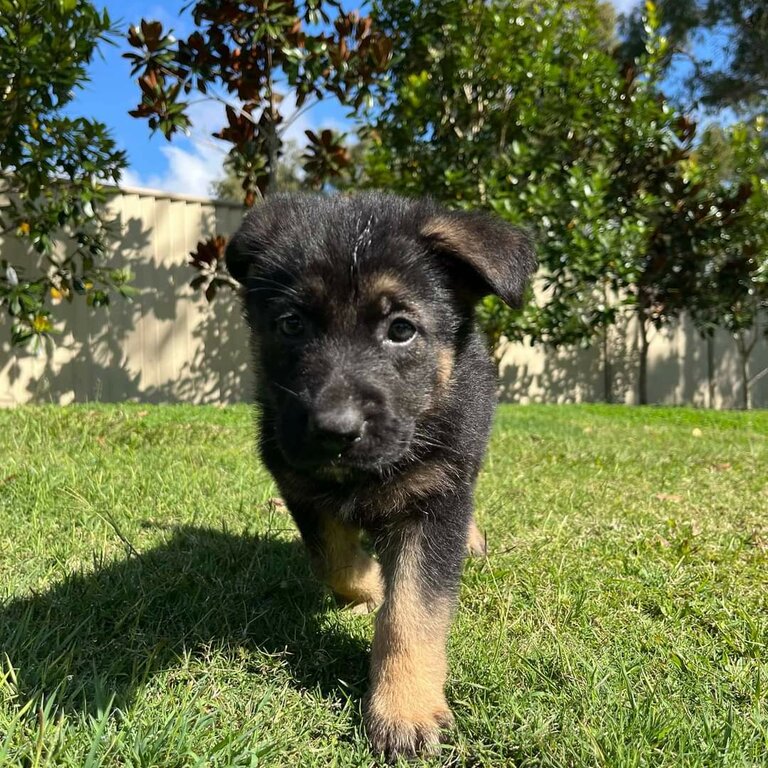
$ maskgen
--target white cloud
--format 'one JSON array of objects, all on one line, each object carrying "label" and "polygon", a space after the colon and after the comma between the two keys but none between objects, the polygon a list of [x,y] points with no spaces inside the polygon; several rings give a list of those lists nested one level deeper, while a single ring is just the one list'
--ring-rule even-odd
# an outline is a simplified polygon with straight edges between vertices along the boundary
[{"label": "white cloud", "polygon": [[192,140],[190,150],[171,145],[160,150],[167,162],[168,168],[162,176],[150,176],[147,182],[148,187],[165,191],[198,196],[210,196],[212,184],[223,176],[223,161],[225,152],[211,142]]},{"label": "white cloud", "polygon": [[[212,137],[212,133],[221,129],[226,122],[224,106],[220,101],[208,100],[192,105],[189,110],[192,128],[188,137],[174,137],[173,143],[158,148],[165,162],[165,169],[158,173],[143,175],[130,168],[124,172],[121,181],[121,185],[203,197],[210,196],[213,183],[224,176],[223,164],[230,145]],[[293,141],[301,147],[306,143],[305,131],[329,128],[340,131],[347,129],[341,122],[332,119],[314,120],[312,108],[295,116],[297,112],[293,95],[289,93],[280,104],[287,126],[282,134],[283,141]]]},{"label": "white cloud", "polygon": [[133,186],[173,193],[207,197],[211,195],[211,184],[223,177],[223,162],[229,145],[212,137],[213,132],[220,129],[225,121],[224,109],[221,103],[213,101],[203,101],[191,106],[188,113],[192,122],[192,128],[188,137],[174,137],[173,143],[158,148],[166,167],[161,172],[142,175],[130,169],[123,173],[121,183],[125,186]]},{"label": "white cloud", "polygon": [[144,185],[139,175],[129,168],[122,170],[120,181],[120,186],[125,187],[140,187]]}]

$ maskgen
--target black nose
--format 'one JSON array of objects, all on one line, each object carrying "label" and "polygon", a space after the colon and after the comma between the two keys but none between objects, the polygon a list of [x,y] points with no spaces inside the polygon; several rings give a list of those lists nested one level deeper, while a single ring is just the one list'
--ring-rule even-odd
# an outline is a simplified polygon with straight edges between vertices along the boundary
[{"label": "black nose", "polygon": [[364,415],[360,409],[350,404],[346,404],[340,407],[322,410],[314,414],[311,423],[311,430],[316,441],[326,450],[330,452],[339,453],[362,436],[365,423]]}]

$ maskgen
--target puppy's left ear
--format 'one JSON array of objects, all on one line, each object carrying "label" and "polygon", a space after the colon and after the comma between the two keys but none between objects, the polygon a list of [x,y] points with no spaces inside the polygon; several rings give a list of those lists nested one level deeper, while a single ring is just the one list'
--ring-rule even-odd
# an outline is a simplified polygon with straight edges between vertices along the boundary
[{"label": "puppy's left ear", "polygon": [[481,295],[496,294],[509,306],[517,308],[521,306],[526,287],[538,266],[532,239],[526,232],[488,214],[480,212],[456,212],[442,211],[430,215],[421,226],[420,234],[431,251],[453,258],[469,268],[475,293]]}]

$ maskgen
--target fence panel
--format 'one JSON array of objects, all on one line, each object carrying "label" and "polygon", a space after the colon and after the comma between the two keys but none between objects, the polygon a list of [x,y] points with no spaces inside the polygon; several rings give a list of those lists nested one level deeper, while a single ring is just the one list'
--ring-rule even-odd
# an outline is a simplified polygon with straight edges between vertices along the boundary
[{"label": "fence panel", "polygon": [[[187,255],[199,241],[217,232],[229,236],[241,222],[243,211],[240,205],[125,188],[111,202],[120,230],[113,264],[132,268],[140,295],[130,303],[117,298],[109,308],[89,310],[81,300],[57,308],[63,333],[57,337],[54,355],[37,357],[10,348],[8,318],[0,318],[0,406],[47,402],[56,403],[133,400],[147,402],[233,402],[248,399],[252,389],[246,331],[235,294],[223,290],[212,306],[188,285],[195,272],[187,264]],[[0,247],[13,261],[18,244],[0,241]]]}]

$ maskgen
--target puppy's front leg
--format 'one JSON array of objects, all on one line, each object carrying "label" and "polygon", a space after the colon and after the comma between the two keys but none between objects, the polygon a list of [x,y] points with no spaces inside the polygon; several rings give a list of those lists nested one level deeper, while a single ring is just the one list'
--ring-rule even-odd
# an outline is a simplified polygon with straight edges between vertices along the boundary
[{"label": "puppy's front leg", "polygon": [[441,499],[427,502],[430,508],[413,513],[419,517],[398,524],[380,537],[377,546],[385,577],[386,591],[384,604],[377,616],[371,662],[371,687],[365,708],[365,726],[374,751],[390,758],[400,755],[412,756],[421,751],[431,751],[439,744],[442,730],[454,721],[443,691],[447,675],[446,643],[457,595],[462,562],[465,554],[470,507],[468,498],[457,509],[456,500]]},{"label": "puppy's front leg", "polygon": [[330,587],[338,599],[358,612],[371,611],[380,605],[384,597],[380,565],[361,547],[361,529],[343,522],[325,513],[307,509],[298,504],[292,504],[290,508],[310,555],[312,567],[318,578]]},{"label": "puppy's front leg", "polygon": [[325,514],[319,521],[319,529],[321,546],[316,550],[312,560],[314,569],[321,579],[330,586],[337,598],[348,605],[355,608],[356,612],[372,611],[381,604],[384,596],[379,564],[364,551],[361,545],[361,530],[357,527],[346,524]]}]

